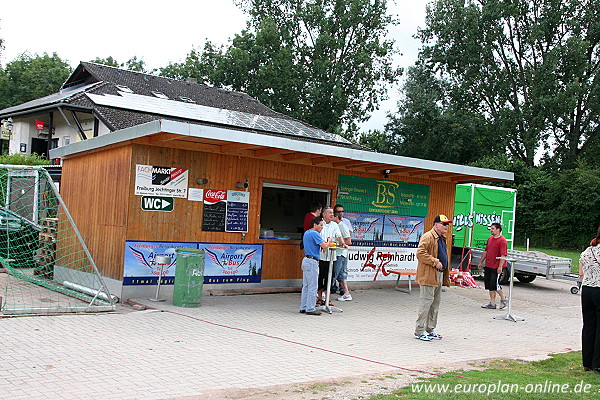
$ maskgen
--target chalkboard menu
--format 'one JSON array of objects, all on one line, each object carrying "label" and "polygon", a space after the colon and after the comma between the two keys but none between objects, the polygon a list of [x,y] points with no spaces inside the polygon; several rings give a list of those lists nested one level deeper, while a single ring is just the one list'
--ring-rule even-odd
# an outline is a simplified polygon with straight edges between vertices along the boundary
[{"label": "chalkboard menu", "polygon": [[232,202],[227,202],[226,229],[227,232],[248,232],[248,203]]},{"label": "chalkboard menu", "polygon": [[204,193],[204,204],[202,224],[202,230],[206,231],[225,232],[226,207],[227,209],[226,196],[227,192],[225,191],[208,189]]},{"label": "chalkboard menu", "polygon": [[226,232],[248,232],[248,220],[249,198],[249,192],[239,191],[227,191],[227,205],[226,228]]}]

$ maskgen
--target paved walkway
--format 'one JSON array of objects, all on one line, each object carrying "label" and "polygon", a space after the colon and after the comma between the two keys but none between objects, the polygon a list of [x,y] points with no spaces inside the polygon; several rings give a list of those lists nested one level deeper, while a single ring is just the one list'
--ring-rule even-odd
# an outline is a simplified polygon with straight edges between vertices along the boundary
[{"label": "paved walkway", "polygon": [[388,289],[377,289],[353,292],[353,302],[339,303],[345,312],[315,317],[298,314],[299,294],[277,294],[242,296],[204,297],[202,308],[192,309],[179,308],[166,303],[145,303],[163,310],[134,311],[121,305],[118,312],[102,314],[0,318],[0,399],[164,399],[211,394],[217,398],[220,390],[269,387],[385,373],[409,372],[413,369],[430,371],[459,362],[499,357],[523,359],[580,348],[580,297],[569,293],[570,283],[565,281],[547,281],[540,279],[529,285],[516,284],[513,306],[515,314],[525,317],[525,322],[515,323],[491,318],[503,312],[479,308],[486,300],[486,291],[452,287],[443,296],[438,329],[444,336],[442,341],[424,342],[412,338],[419,291],[410,295]]}]

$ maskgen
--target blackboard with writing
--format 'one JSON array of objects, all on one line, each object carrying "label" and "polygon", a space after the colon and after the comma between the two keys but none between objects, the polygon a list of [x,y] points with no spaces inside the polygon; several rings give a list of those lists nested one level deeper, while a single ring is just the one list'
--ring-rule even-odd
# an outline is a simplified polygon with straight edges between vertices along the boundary
[{"label": "blackboard with writing", "polygon": [[226,229],[227,232],[248,232],[248,203],[240,202],[227,202]]},{"label": "blackboard with writing", "polygon": [[226,202],[221,201],[213,204],[204,204],[203,218],[202,223],[202,230],[205,231],[225,232],[226,206]]}]

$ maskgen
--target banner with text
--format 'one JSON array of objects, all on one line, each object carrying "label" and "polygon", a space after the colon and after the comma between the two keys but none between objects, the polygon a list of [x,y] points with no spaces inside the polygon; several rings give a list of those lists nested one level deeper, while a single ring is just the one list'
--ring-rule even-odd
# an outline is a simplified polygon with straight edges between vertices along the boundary
[{"label": "banner with text", "polygon": [[343,204],[346,211],[361,213],[378,213],[392,215],[405,215],[427,217],[430,192],[430,187],[426,185],[392,181],[385,179],[375,179],[343,175],[339,175],[338,184],[339,189],[337,202]]},{"label": "banner with text", "polygon": [[257,283],[261,281],[262,263],[262,245],[246,244],[229,244],[199,243],[199,248],[205,250],[206,257],[205,262],[205,276],[204,283],[210,284],[217,283]]},{"label": "banner with text", "polygon": [[255,283],[261,281],[262,263],[262,245],[242,244],[231,244],[182,242],[126,241],[125,248],[123,285],[156,285],[160,274],[160,265],[156,264],[156,255],[165,255],[171,257],[171,264],[162,266],[163,270],[161,284],[172,285],[174,281],[176,266],[176,254],[175,249],[182,248],[205,249],[205,271],[204,283],[208,284],[223,283]]},{"label": "banner with text", "polygon": [[135,195],[186,198],[188,185],[188,170],[186,169],[145,165],[136,165],[135,184]]},{"label": "banner with text", "polygon": [[176,254],[175,249],[180,248],[198,248],[197,243],[187,242],[160,242],[138,241],[126,241],[125,248],[123,285],[156,285],[160,274],[160,265],[156,264],[156,255],[164,255],[172,258],[170,265],[163,265],[162,278],[161,284],[173,284],[175,275],[176,259]]},{"label": "banner with text", "polygon": [[354,229],[351,236],[353,245],[364,246],[408,247],[417,247],[420,238],[424,232],[424,217],[399,216],[393,215],[346,212],[345,217],[349,219]]},{"label": "banner with text", "polygon": [[387,272],[390,270],[416,270],[417,267],[416,248],[375,247],[354,246],[350,246],[348,257],[348,281],[365,281],[388,280],[396,280],[398,275]]}]

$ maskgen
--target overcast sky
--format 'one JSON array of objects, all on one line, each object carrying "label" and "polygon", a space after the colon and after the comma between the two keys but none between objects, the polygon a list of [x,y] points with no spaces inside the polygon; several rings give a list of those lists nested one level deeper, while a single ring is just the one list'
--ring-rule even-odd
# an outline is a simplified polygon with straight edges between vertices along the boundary
[{"label": "overcast sky", "polygon": [[[202,47],[207,39],[217,44],[224,44],[245,26],[246,16],[234,5],[232,0],[172,0],[160,3],[144,1],[104,0],[93,4],[71,0],[50,1],[46,0],[2,1],[0,20],[0,36],[4,41],[4,48],[0,62],[3,66],[25,51],[38,54],[55,52],[74,67],[81,61],[88,61],[98,57],[104,58],[111,56],[119,62],[124,62],[134,56],[144,60],[148,69],[156,68],[183,60],[192,48]],[[414,64],[420,42],[412,38],[418,27],[424,27],[425,6],[430,0],[394,0],[389,0],[388,9],[400,19],[400,25],[389,31],[403,55],[395,57],[394,64],[405,67]],[[363,129],[382,129],[386,121],[386,112],[394,110],[398,95],[396,86],[389,89],[390,100],[382,102],[380,111],[375,112],[370,120],[362,125]]]}]

